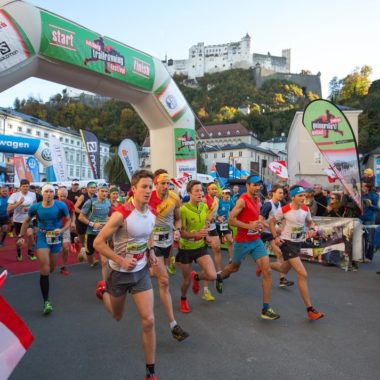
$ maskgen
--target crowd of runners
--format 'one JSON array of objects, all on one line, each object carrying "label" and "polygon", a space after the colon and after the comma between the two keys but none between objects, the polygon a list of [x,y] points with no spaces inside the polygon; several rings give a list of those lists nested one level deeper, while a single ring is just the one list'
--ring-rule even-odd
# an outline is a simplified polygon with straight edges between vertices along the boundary
[{"label": "crowd of runners", "polygon": [[[294,282],[288,280],[285,275],[293,268],[297,276],[297,284],[305,307],[306,317],[311,320],[317,320],[325,316],[313,307],[308,290],[307,272],[299,256],[301,243],[315,234],[311,213],[305,202],[306,190],[298,184],[288,189],[286,202],[283,187],[275,184],[266,200],[261,195],[262,182],[260,177],[253,175],[247,178],[244,193],[239,195],[239,188],[221,190],[214,181],[205,187],[197,179],[187,183],[187,199],[182,199],[171,187],[171,178],[166,170],[160,169],[153,173],[147,170],[136,171],[132,177],[130,193],[124,194],[115,186],[90,182],[81,190],[78,181],[73,181],[70,188],[47,184],[38,189],[32,188],[26,179],[21,180],[19,189],[10,194],[7,187],[1,187],[0,202],[1,245],[6,244],[6,236],[13,233],[16,237],[15,260],[22,261],[25,248],[29,260],[38,260],[40,269],[40,287],[43,300],[43,312],[46,316],[54,310],[49,294],[49,276],[54,270],[57,258],[62,255],[61,275],[69,275],[67,264],[70,250],[76,252],[79,261],[85,260],[90,268],[100,267],[98,284],[94,285],[96,295],[117,322],[123,317],[127,293],[131,294],[141,319],[146,368],[146,379],[155,379],[155,360],[156,344],[152,278],[157,279],[160,300],[168,322],[168,330],[177,341],[184,341],[190,334],[176,322],[169,283],[170,277],[180,270],[182,277],[178,312],[189,313],[193,311],[187,296],[190,286],[194,294],[200,294],[205,302],[215,302],[215,292],[221,294],[227,278],[238,271],[245,258],[250,255],[256,263],[256,275],[262,278],[262,307],[259,315],[266,320],[276,320],[281,316],[270,305],[273,271],[279,272],[278,286],[283,287],[293,286]],[[227,248],[228,264],[223,266],[221,244]],[[274,252],[275,260],[269,261],[268,250]]]}]

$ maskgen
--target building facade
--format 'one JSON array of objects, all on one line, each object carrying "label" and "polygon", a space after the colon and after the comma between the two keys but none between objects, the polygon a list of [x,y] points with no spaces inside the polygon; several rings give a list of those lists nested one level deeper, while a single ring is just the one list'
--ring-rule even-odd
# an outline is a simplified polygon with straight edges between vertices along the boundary
[{"label": "building facade", "polygon": [[289,48],[282,51],[282,56],[280,57],[270,55],[254,54],[251,53],[251,38],[247,33],[240,41],[222,44],[205,46],[204,41],[190,47],[188,59],[172,60],[174,59],[165,60],[164,63],[171,75],[177,74],[186,75],[190,79],[202,77],[207,73],[213,73],[238,68],[248,69],[258,63],[262,66],[275,72],[290,73],[290,58],[291,52]]},{"label": "building facade", "polygon": [[[34,117],[17,112],[11,109],[0,108],[0,128],[1,134],[21,137],[32,138],[44,141],[47,146],[49,146],[49,137],[52,136],[56,138],[61,142],[65,152],[66,158],[68,179],[91,180],[93,176],[79,132],[73,130],[69,128],[56,126]],[[100,141],[100,160],[101,178],[105,178],[104,168],[105,164],[109,158],[110,152],[110,145]],[[39,170],[41,179],[45,177],[45,171],[43,166],[39,163]],[[4,163],[4,155],[0,155]]]}]

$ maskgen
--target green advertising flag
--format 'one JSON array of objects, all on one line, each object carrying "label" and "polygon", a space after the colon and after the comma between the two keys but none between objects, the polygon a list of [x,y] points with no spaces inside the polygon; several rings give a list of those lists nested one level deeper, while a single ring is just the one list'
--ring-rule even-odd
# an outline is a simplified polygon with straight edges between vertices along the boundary
[{"label": "green advertising flag", "polygon": [[303,119],[303,123],[308,132],[322,154],[346,190],[362,211],[361,196],[361,189],[360,172],[357,143],[351,126],[344,114],[332,103],[326,100],[318,99],[308,104],[304,112]]},{"label": "green advertising flag", "polygon": [[188,160],[192,160],[196,158],[195,130],[186,128],[174,128],[175,142],[175,147],[176,161]]},{"label": "green advertising flag", "polygon": [[90,70],[123,81],[130,85],[146,90],[152,90],[154,79],[154,65],[152,57],[139,51],[105,37],[100,36],[94,32],[64,19],[44,11],[41,11],[42,30],[40,54],[44,56],[48,57]]}]

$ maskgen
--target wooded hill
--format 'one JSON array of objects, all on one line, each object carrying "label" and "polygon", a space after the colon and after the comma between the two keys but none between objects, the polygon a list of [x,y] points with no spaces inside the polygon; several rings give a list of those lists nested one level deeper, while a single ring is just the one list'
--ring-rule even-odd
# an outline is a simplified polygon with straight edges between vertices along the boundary
[{"label": "wooded hill", "polygon": [[[268,80],[259,90],[253,85],[253,70],[234,69],[229,71],[206,75],[196,81],[190,81],[185,77],[175,76],[175,80],[202,124],[228,123],[239,122],[257,134],[258,139],[264,141],[283,133],[287,134],[296,111],[304,109],[308,102],[317,98],[315,94],[309,92],[305,94],[297,84],[276,80]],[[100,140],[107,142],[116,147],[125,138],[129,138],[141,145],[149,131],[129,104],[112,99],[97,103],[87,102],[85,94],[75,99],[69,98],[65,89],[62,94],[53,95],[48,102],[44,103],[38,99],[16,99],[13,106],[16,110],[47,121],[55,125],[70,127],[75,130],[86,129],[95,133]],[[361,152],[367,152],[380,145],[380,79],[371,83],[368,78],[371,73],[371,67],[365,66],[341,79],[333,78],[330,83],[330,97],[335,103],[363,110],[359,124],[359,148]],[[237,111],[239,106],[249,106],[251,114],[245,115]],[[197,128],[201,126],[197,121]]]}]

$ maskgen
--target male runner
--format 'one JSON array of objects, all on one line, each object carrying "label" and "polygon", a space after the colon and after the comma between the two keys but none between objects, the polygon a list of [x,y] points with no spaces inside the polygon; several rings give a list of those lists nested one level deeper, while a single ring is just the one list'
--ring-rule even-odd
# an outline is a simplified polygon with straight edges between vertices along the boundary
[{"label": "male runner", "polygon": [[[220,273],[222,268],[221,249],[221,244],[217,227],[217,213],[219,204],[218,191],[217,185],[213,182],[207,185],[207,193],[202,201],[207,205],[208,209],[207,221],[208,229],[208,236],[206,240],[207,243],[211,248],[214,255],[214,260],[215,266],[217,273]],[[208,288],[208,282],[205,280],[202,299],[209,301],[214,301],[215,299]]]},{"label": "male runner", "polygon": [[[311,217],[310,210],[304,205],[305,195],[305,191],[303,187],[295,185],[290,188],[291,203],[280,208],[270,222],[270,228],[273,236],[276,236],[276,244],[280,245],[284,261],[283,263],[276,262],[271,264],[271,268],[282,273],[287,274],[292,267],[297,273],[299,291],[307,309],[307,315],[310,320],[318,320],[325,315],[317,311],[312,306],[309,293],[307,281],[307,272],[299,256],[302,243],[306,237],[306,228],[309,228],[309,236],[315,235],[314,224]],[[285,225],[279,235],[276,230],[276,223],[285,220]]]},{"label": "male runner", "polygon": [[[281,207],[281,201],[283,200],[284,194],[282,186],[278,184],[273,184],[272,188],[270,192],[271,196],[271,199],[264,203],[261,209],[261,215],[263,219],[264,231],[261,235],[261,238],[265,244],[267,240],[269,242],[272,252],[276,255],[277,261],[281,264],[283,261],[281,250],[275,242],[275,237],[270,233],[269,223],[272,218],[275,214]],[[294,282],[286,279],[285,274],[280,273],[280,282],[279,286],[283,288],[294,285]]]},{"label": "male runner", "polygon": [[[186,297],[187,291],[192,280],[192,289],[194,294],[198,294],[200,289],[199,280],[203,280],[212,281],[217,280],[218,288],[220,288],[221,276],[216,274],[214,263],[207,251],[205,240],[208,235],[207,223],[208,209],[207,205],[202,202],[203,192],[201,182],[192,179],[187,185],[187,193],[189,194],[190,200],[180,208],[181,221],[182,223],[180,243],[176,261],[180,263],[183,277],[181,288],[181,294],[180,311],[187,314],[191,311]],[[194,260],[203,270],[200,274],[191,271],[191,267]]]},{"label": "male runner", "polygon": [[181,221],[179,212],[181,203],[178,197],[174,192],[169,190],[170,177],[164,169],[160,169],[155,172],[154,183],[156,187],[152,194],[149,204],[156,212],[156,217],[155,226],[153,231],[154,249],[157,260],[157,264],[151,271],[152,276],[158,279],[160,298],[172,332],[172,336],[179,341],[186,339],[190,335],[179,326],[174,317],[171,294],[169,288],[169,278],[164,261],[169,258],[172,246],[174,240],[178,241],[180,237]]},{"label": "male runner", "polygon": [[219,204],[217,214],[217,227],[219,235],[221,242],[224,239],[228,246],[228,253],[229,263],[232,262],[232,258],[233,248],[232,250],[233,243],[232,232],[228,224],[229,215],[231,210],[233,209],[234,205],[230,197],[231,193],[230,189],[222,189],[222,197],[219,201]]},{"label": "male runner", "polygon": [[247,192],[241,195],[237,201],[235,207],[230,213],[229,220],[229,224],[237,227],[237,233],[234,239],[235,241],[233,251],[232,262],[225,267],[222,272],[222,278],[228,278],[230,274],[238,271],[244,258],[249,255],[256,261],[256,265],[260,268],[263,274],[262,286],[263,290],[263,306],[261,314],[262,319],[273,320],[280,318],[269,305],[271,285],[271,272],[268,254],[264,244],[260,237],[263,227],[262,223],[259,219],[260,215],[260,187],[262,182],[259,176],[251,175],[246,179],[246,186]]},{"label": "male runner", "polygon": [[[13,211],[13,222],[16,234],[16,235],[20,235],[21,227],[28,215],[29,208],[36,202],[36,194],[30,191],[29,190],[29,181],[25,179],[21,179],[20,184],[20,191],[14,193],[9,197],[7,211],[9,215]],[[36,260],[36,256],[33,254],[34,238],[34,233],[32,225],[28,227],[26,232],[27,236],[28,257],[32,261]],[[17,261],[22,261],[23,257],[21,251],[21,246],[16,240]]]},{"label": "male runner", "polygon": [[[97,198],[88,199],[83,206],[79,215],[79,221],[88,226],[87,227],[85,238],[85,244],[87,260],[91,267],[95,267],[99,262],[94,258],[95,249],[93,244],[96,237],[107,221],[112,202],[108,198],[108,186],[105,184],[98,188],[98,193]],[[102,284],[104,285],[107,275],[107,268],[105,260],[101,260],[102,268]]]},{"label": "male runner", "polygon": [[70,223],[70,229],[65,230],[63,234],[62,241],[62,265],[59,272],[65,276],[69,276],[69,272],[66,268],[70,249],[71,237],[71,231],[75,230],[75,208],[73,202],[68,199],[68,190],[63,187],[58,189],[57,196],[58,200],[66,204],[69,211]]},{"label": "male runner", "polygon": [[78,255],[78,260],[83,261],[85,253],[85,237],[87,229],[87,225],[79,220],[79,216],[82,208],[88,199],[96,198],[96,194],[97,186],[95,182],[91,181],[87,185],[87,191],[82,193],[77,199],[75,204],[76,222],[76,231],[78,235],[79,240],[79,244],[81,245],[80,251]]},{"label": "male runner", "polygon": [[0,247],[4,246],[4,242],[8,232],[9,222],[8,212],[7,211],[9,195],[8,191],[8,187],[4,186],[0,186],[0,226],[1,232],[0,243]]},{"label": "male runner", "polygon": [[109,193],[109,199],[111,203],[110,214],[112,214],[117,208],[121,206],[122,203],[119,200],[119,189],[116,187],[111,187]]},{"label": "male runner", "polygon": [[[146,379],[155,380],[155,360],[156,342],[153,291],[148,266],[148,262],[153,266],[157,265],[157,259],[155,255],[151,236],[155,223],[155,217],[148,205],[152,192],[154,175],[148,170],[138,170],[133,174],[131,182],[133,193],[133,199],[114,212],[95,240],[94,247],[101,255],[108,259],[111,270],[107,278],[106,288],[103,295],[103,302],[106,308],[116,320],[120,321],[123,316],[127,292],[131,293],[142,322],[142,337],[146,366]],[[111,249],[107,242],[113,235],[114,249]]]},{"label": "male runner", "polygon": [[[43,313],[46,315],[51,313],[53,309],[52,305],[49,299],[49,274],[54,271],[56,260],[62,247],[62,235],[70,226],[70,222],[69,213],[66,204],[60,201],[54,199],[54,186],[47,184],[42,187],[42,194],[43,198],[42,202],[33,204],[28,210],[28,213],[22,225],[17,241],[20,246],[24,244],[24,236],[33,217],[37,217],[37,223],[38,229],[36,243],[36,252],[40,267],[40,286],[44,303]],[[63,218],[67,218],[65,224],[61,223]]]}]

